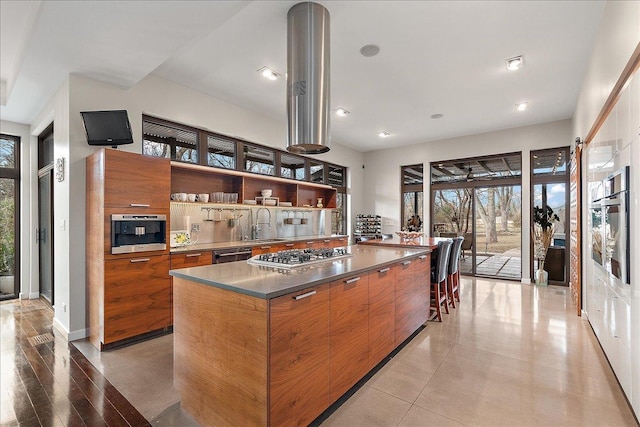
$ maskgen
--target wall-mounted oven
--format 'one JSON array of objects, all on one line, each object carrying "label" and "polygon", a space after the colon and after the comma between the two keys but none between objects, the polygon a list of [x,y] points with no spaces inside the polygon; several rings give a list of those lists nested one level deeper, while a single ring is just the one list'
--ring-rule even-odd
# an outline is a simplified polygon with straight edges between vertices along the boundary
[{"label": "wall-mounted oven", "polygon": [[[626,284],[630,284],[630,232],[629,227],[630,221],[628,185],[629,179],[629,167],[625,167],[608,176],[603,182],[604,197],[593,202],[591,210],[592,220],[592,235],[595,240],[597,233],[601,235],[601,264],[609,273]],[[594,218],[597,214],[598,204],[600,217],[599,227],[597,227]],[[594,245],[592,256],[597,261],[595,254],[596,250]]]},{"label": "wall-mounted oven", "polygon": [[166,215],[135,215],[115,214],[111,216],[111,254],[131,253],[164,250],[166,249]]}]

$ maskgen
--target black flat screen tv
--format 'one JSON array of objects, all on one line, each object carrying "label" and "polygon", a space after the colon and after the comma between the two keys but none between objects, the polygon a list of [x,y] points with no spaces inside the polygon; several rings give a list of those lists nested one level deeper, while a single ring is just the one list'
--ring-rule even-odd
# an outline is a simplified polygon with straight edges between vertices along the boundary
[{"label": "black flat screen tv", "polygon": [[132,131],[126,110],[113,110],[111,111],[91,111],[81,112],[82,117],[88,144],[102,146],[114,146],[129,144],[133,143]]}]

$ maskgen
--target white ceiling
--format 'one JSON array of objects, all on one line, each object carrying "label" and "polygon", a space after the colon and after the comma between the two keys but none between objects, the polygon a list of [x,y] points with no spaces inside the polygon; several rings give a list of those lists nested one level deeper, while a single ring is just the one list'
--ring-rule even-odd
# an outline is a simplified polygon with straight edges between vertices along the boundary
[{"label": "white ceiling", "polygon": [[[352,113],[345,118],[332,117],[332,141],[363,151],[432,141],[453,137],[571,118],[605,4],[598,1],[361,1],[320,1],[331,13],[331,108],[344,107]],[[127,88],[151,73],[284,122],[286,118],[285,80],[267,81],[255,71],[264,65],[286,74],[286,13],[297,1],[0,1],[0,68],[2,84],[0,119],[29,124],[71,72]],[[506,71],[505,59],[522,54],[525,58],[525,68],[516,72]],[[364,44],[377,44],[382,49],[376,57],[365,58],[358,51]],[[529,102],[529,111],[516,112],[515,103]],[[393,135],[382,140],[376,134],[384,130]],[[439,120],[429,118],[438,112],[445,115]]]}]

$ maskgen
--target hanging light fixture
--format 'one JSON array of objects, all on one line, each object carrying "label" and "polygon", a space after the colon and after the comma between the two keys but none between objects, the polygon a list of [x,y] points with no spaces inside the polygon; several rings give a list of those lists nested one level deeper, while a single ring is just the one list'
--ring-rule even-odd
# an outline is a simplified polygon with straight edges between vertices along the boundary
[{"label": "hanging light fixture", "polygon": [[317,154],[329,151],[330,137],[330,54],[330,39],[329,35],[330,19],[329,12],[321,4],[310,2],[296,4],[288,10],[287,71],[287,100],[288,134],[287,150],[294,153]]}]

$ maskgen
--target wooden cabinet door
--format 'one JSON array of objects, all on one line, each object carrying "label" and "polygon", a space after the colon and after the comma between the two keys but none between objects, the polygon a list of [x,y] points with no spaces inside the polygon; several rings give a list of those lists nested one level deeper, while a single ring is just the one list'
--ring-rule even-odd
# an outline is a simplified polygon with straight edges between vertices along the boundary
[{"label": "wooden cabinet door", "polygon": [[415,260],[409,260],[401,262],[397,265],[396,276],[396,320],[395,324],[396,330],[396,345],[400,344],[405,340],[417,329],[416,322],[416,314],[417,302],[413,299],[415,298],[414,279],[414,268]]},{"label": "wooden cabinet door", "polygon": [[171,186],[171,171],[170,160],[157,157],[145,156],[140,154],[109,149],[105,149],[104,172],[104,207],[130,207],[142,210],[146,208],[156,208],[169,209]]},{"label": "wooden cabinet door", "polygon": [[369,329],[368,333],[369,339],[369,370],[374,367],[389,354],[393,351],[396,346],[395,341],[395,279],[397,266],[389,266],[391,267],[379,268],[369,274]]},{"label": "wooden cabinet door", "polygon": [[270,426],[308,425],[329,406],[329,376],[330,284],[325,284],[295,293],[272,299],[270,303],[269,325],[270,349],[269,372]]},{"label": "wooden cabinet door", "polygon": [[348,239],[347,237],[337,237],[339,238],[334,238],[333,237],[331,246],[334,247],[341,247],[346,246],[349,244]]},{"label": "wooden cabinet door", "polygon": [[322,240],[309,240],[311,241],[307,241],[301,242],[301,249],[318,249],[323,247],[323,245]]},{"label": "wooden cabinet door", "polygon": [[330,383],[330,401],[334,402],[359,380],[369,371],[368,350],[368,275],[361,275],[337,281],[331,283],[331,332]]},{"label": "wooden cabinet door", "polygon": [[212,265],[212,251],[200,251],[196,252],[183,253],[175,254],[177,253],[171,254],[171,265],[170,269],[174,270],[176,269],[200,266],[208,265]]},{"label": "wooden cabinet door", "polygon": [[113,342],[170,326],[171,322],[170,285],[170,277],[168,273],[170,263],[169,256],[139,256],[129,259],[105,261],[104,310],[104,344]]},{"label": "wooden cabinet door", "polygon": [[414,300],[417,308],[415,323],[417,329],[429,319],[430,311],[430,266],[431,260],[430,255],[422,255],[415,259],[413,264],[414,274]]}]

